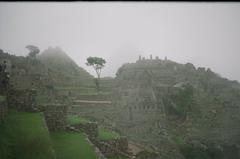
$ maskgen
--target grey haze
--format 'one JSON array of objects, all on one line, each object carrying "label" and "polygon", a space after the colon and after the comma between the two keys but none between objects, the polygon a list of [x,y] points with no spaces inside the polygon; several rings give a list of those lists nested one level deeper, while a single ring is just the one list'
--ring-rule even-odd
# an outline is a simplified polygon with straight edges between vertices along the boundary
[{"label": "grey haze", "polygon": [[239,62],[240,56],[240,3],[187,3],[133,2],[73,2],[69,3],[65,2],[61,3],[53,2],[49,3],[37,2],[0,2],[0,48],[10,53],[18,55],[26,55],[29,51],[24,47],[29,44],[38,46],[42,50],[46,49],[50,46],[60,46],[78,65],[86,69],[93,75],[95,71],[85,65],[87,56],[97,56],[105,58],[107,62],[106,66],[103,70],[103,76],[115,76],[116,71],[123,63],[136,61],[139,55],[149,58],[150,54],[163,59],[166,55],[168,59],[181,63],[191,62],[197,67],[201,66],[209,68],[226,78],[240,81],[240,66]]}]

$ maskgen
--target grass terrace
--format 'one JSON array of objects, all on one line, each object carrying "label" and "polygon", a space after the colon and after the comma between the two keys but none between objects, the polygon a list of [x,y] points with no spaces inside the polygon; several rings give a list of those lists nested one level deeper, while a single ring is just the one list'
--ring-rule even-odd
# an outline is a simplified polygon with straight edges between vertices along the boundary
[{"label": "grass terrace", "polygon": [[67,119],[67,122],[71,125],[81,124],[79,123],[84,124],[91,122],[87,119],[83,118],[76,115],[69,115]]},{"label": "grass terrace", "polygon": [[120,138],[120,135],[118,133],[104,129],[105,128],[99,128],[99,134],[98,139],[101,140],[108,140]]},{"label": "grass terrace", "polygon": [[10,110],[8,115],[4,121],[0,123],[0,137],[1,135],[0,142],[0,158],[3,159],[41,159],[54,159],[55,157],[48,131],[44,121],[43,115],[40,113],[18,112],[14,110]]},{"label": "grass terrace", "polygon": [[81,133],[67,132],[58,132],[54,133],[51,133],[51,136],[53,143],[57,159],[97,159],[97,157],[92,146],[87,142],[85,135]]}]

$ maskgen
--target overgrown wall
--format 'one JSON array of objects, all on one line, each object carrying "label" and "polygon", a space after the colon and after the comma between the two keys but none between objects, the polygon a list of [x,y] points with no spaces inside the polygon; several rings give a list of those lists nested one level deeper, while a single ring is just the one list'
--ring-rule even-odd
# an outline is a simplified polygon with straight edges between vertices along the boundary
[{"label": "overgrown wall", "polygon": [[52,105],[47,105],[44,112],[45,120],[48,127],[49,131],[56,131],[65,130],[67,125],[67,115],[68,107],[67,105],[57,104],[50,104]]}]

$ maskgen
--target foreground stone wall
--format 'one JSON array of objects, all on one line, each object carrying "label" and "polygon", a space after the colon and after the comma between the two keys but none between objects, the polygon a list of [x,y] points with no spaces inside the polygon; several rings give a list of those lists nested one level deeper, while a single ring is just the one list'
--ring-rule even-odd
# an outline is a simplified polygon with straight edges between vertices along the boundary
[{"label": "foreground stone wall", "polygon": [[67,115],[68,107],[67,105],[57,104],[50,104],[52,105],[47,105],[45,108],[44,114],[46,123],[48,127],[49,131],[56,131],[65,130],[67,125]]},{"label": "foreground stone wall", "polygon": [[96,144],[97,146],[100,150],[106,157],[110,157],[118,155],[120,155],[128,157],[130,156],[130,152],[128,146],[128,142],[127,138],[121,137],[121,138],[109,140],[103,141],[98,141]]},{"label": "foreground stone wall", "polygon": [[91,142],[100,150],[103,155],[107,157],[111,157],[119,155],[128,157],[131,156],[130,151],[128,146],[128,142],[127,138],[123,137],[117,138],[118,139],[104,140],[100,140],[96,137],[98,137],[98,127],[97,123],[93,122],[88,122],[90,123],[82,123],[69,126],[67,128],[72,131],[81,131],[87,134],[88,137]]},{"label": "foreground stone wall", "polygon": [[81,123],[73,125],[70,126],[72,127],[76,130],[79,130],[86,133],[90,139],[91,140],[96,140],[96,139],[98,135],[98,127],[97,123],[93,122],[88,122],[90,123],[83,123],[85,124]]}]

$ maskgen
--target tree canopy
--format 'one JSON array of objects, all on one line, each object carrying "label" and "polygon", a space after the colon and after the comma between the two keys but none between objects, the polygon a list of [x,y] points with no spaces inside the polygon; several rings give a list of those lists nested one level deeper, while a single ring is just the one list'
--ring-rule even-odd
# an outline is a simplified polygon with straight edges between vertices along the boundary
[{"label": "tree canopy", "polygon": [[88,56],[86,65],[89,66],[93,66],[93,67],[97,74],[98,78],[100,78],[101,70],[105,65],[106,62],[105,59],[98,57],[89,57]]},{"label": "tree canopy", "polygon": [[31,57],[35,58],[36,56],[40,51],[38,47],[33,45],[27,45],[26,48],[30,51],[28,55],[30,57]]},{"label": "tree canopy", "polygon": [[88,66],[92,66],[96,72],[97,76],[97,78],[95,80],[96,85],[97,89],[98,93],[99,92],[100,86],[100,80],[101,70],[105,65],[106,62],[105,59],[98,57],[89,57],[88,56],[86,65]]}]

